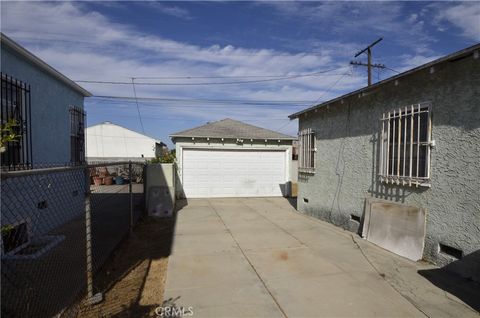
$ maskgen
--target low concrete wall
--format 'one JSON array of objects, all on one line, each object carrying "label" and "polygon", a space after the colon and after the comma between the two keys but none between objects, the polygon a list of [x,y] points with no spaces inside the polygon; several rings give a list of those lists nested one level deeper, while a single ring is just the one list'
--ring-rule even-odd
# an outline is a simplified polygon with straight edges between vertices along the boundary
[{"label": "low concrete wall", "polygon": [[146,197],[146,207],[149,215],[163,217],[172,216],[175,205],[175,192],[177,175],[175,164],[148,164],[145,169]]},{"label": "low concrete wall", "polygon": [[298,182],[298,160],[292,160],[291,163],[291,170],[290,174],[291,178],[291,182],[296,183]]}]

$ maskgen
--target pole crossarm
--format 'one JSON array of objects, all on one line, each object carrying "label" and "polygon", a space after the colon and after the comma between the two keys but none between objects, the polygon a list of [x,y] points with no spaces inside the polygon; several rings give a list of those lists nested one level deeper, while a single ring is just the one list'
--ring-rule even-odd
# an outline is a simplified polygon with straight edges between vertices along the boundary
[{"label": "pole crossarm", "polygon": [[[368,63],[366,63],[355,61],[351,61],[350,63],[351,65],[362,66],[368,66]],[[375,63],[377,64],[371,64],[371,67],[375,68],[379,68],[384,69],[387,67],[383,64]]]},{"label": "pole crossarm", "polygon": [[356,53],[354,57],[358,57],[361,54],[370,49],[375,45],[384,39],[381,37],[375,41],[368,46],[362,50]]},{"label": "pole crossarm", "polygon": [[379,64],[372,64],[371,59],[372,61],[372,47],[376,45],[378,43],[384,39],[381,37],[362,50],[355,54],[355,58],[359,56],[361,54],[365,52],[367,53],[368,58],[368,62],[367,64],[359,62],[353,61],[350,62],[351,65],[367,66],[368,76],[368,85],[369,87],[372,83],[372,67],[381,68],[385,68],[385,65]]}]

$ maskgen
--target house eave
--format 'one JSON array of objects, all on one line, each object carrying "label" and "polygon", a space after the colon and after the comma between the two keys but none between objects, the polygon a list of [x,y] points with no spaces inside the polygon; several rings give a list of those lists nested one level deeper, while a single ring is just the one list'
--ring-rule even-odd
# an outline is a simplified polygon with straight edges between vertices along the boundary
[{"label": "house eave", "polygon": [[58,71],[51,66],[34,55],[11,39],[3,33],[1,33],[0,38],[1,44],[6,46],[13,51],[28,61],[53,77],[66,85],[75,91],[79,93],[85,97],[89,97],[93,95],[92,94]]},{"label": "house eave", "polygon": [[480,50],[480,44],[477,44],[459,51],[438,59],[401,73],[376,83],[370,86],[364,87],[354,91],[317,105],[311,107],[295,113],[288,116],[289,119],[293,120],[298,118],[302,115],[336,102],[359,94],[363,94],[381,87],[382,86],[393,81],[400,79],[417,72],[439,64],[457,59],[466,56],[473,54],[476,51]]},{"label": "house eave", "polygon": [[271,137],[265,138],[253,137],[239,136],[233,137],[235,136],[226,136],[222,137],[216,136],[194,135],[187,135],[189,136],[183,135],[169,135],[169,136],[172,140],[176,138],[203,138],[220,139],[224,138],[225,139],[242,139],[251,140],[249,139],[256,140],[287,140],[285,141],[292,140],[297,140],[297,138],[293,137],[281,137],[275,138]]}]

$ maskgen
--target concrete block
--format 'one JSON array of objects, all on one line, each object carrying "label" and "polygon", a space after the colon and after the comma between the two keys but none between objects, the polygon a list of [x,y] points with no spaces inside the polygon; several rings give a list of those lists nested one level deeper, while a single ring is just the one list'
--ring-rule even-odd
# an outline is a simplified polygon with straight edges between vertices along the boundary
[{"label": "concrete block", "polygon": [[152,186],[147,188],[147,210],[149,215],[160,217],[170,217],[173,215],[174,207],[174,188],[162,186]]}]

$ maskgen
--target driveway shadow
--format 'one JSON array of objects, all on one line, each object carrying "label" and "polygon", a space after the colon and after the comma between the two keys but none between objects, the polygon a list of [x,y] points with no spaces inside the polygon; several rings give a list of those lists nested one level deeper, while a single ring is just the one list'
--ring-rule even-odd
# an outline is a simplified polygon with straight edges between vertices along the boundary
[{"label": "driveway shadow", "polygon": [[[421,270],[417,272],[436,286],[456,296],[475,310],[480,312],[480,282],[478,282],[480,271],[480,249],[470,254],[439,269]],[[472,277],[465,278],[458,275],[459,272],[464,273],[471,273]]]}]

